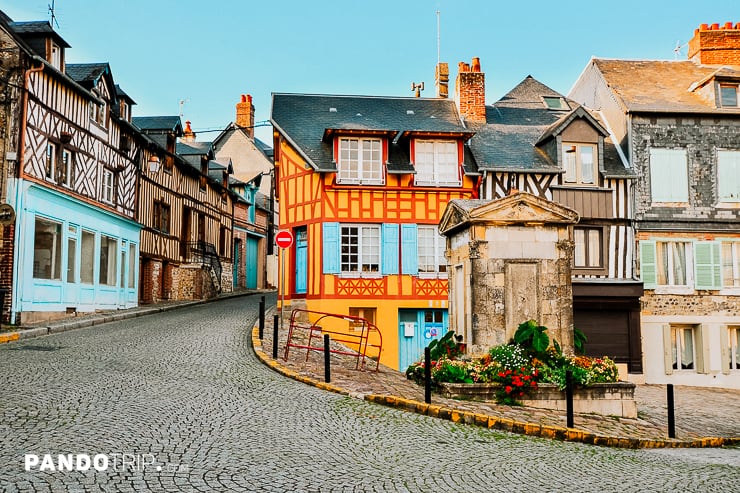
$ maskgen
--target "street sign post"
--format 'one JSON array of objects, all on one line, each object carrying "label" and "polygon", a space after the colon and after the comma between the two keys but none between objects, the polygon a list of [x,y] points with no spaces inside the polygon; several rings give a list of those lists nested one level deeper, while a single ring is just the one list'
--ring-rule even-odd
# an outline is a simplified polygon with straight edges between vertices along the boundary
[{"label": "street sign post", "polygon": [[280,253],[281,261],[280,288],[281,296],[280,319],[280,328],[283,329],[283,316],[284,306],[285,284],[285,258],[286,254],[285,249],[289,248],[293,245],[294,237],[291,231],[287,230],[280,230],[275,237],[275,244],[282,250]]}]

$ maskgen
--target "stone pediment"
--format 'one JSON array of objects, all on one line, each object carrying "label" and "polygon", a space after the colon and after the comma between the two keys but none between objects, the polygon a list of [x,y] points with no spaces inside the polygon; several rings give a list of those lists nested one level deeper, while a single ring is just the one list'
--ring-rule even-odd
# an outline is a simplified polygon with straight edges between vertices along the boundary
[{"label": "stone pediment", "polygon": [[578,222],[579,216],[577,212],[552,201],[524,192],[517,192],[503,198],[491,201],[475,200],[454,200],[449,203],[441,219],[439,229],[442,234],[446,234],[460,228],[474,224],[516,224],[527,225],[550,224],[573,224]]}]

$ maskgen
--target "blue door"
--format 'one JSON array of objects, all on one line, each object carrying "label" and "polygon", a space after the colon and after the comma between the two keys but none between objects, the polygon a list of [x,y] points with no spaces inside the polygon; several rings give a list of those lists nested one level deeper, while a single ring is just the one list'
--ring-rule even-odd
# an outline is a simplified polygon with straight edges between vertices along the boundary
[{"label": "blue door", "polygon": [[304,227],[296,229],[295,234],[295,261],[296,265],[295,280],[295,294],[305,294],[307,291],[307,229]]},{"label": "blue door", "polygon": [[246,252],[245,256],[246,272],[246,288],[253,289],[257,289],[258,269],[258,239],[250,236],[248,236],[246,242]]},{"label": "blue door", "polygon": [[432,340],[441,338],[449,330],[448,311],[441,309],[425,309],[421,310],[399,310],[399,370],[404,371],[411,364],[423,358],[424,349]]},{"label": "blue door", "polygon": [[238,288],[238,276],[240,265],[239,263],[240,259],[240,254],[239,256],[241,245],[241,240],[234,240],[233,267],[233,287],[234,289]]}]

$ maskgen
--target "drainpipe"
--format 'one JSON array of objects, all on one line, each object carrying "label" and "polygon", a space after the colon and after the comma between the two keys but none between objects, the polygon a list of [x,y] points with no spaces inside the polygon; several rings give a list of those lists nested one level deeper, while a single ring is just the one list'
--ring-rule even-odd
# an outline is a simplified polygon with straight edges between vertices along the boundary
[{"label": "drainpipe", "polygon": [[[17,158],[16,162],[17,166],[15,174],[16,179],[14,205],[18,209],[21,204],[21,200],[22,190],[18,183],[21,175],[24,160],[25,140],[29,86],[30,74],[42,72],[44,68],[43,60],[36,56],[31,58],[40,62],[38,67],[31,67],[24,72],[24,81],[22,90],[23,96],[20,111],[20,123]],[[17,324],[18,306],[22,284],[19,274],[21,270],[19,266],[21,259],[21,228],[16,220],[14,232],[13,273],[12,286],[12,292],[10,312],[10,323]],[[17,218],[21,217],[20,210],[17,210]]]}]

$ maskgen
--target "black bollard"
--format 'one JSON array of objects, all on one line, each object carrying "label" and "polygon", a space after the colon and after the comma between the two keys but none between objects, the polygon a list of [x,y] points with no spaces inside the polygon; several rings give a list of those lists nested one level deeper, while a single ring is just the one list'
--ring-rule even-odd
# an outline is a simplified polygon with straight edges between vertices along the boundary
[{"label": "black bollard", "polygon": [[331,380],[330,361],[330,338],[328,334],[324,334],[323,341],[324,339],[324,360],[325,382],[329,384]]},{"label": "black bollard", "polygon": [[278,343],[278,335],[279,321],[279,317],[278,315],[274,315],[274,319],[273,342],[273,348],[272,355],[273,359],[277,359]]},{"label": "black bollard", "polygon": [[667,408],[668,430],[668,438],[675,438],[675,426],[674,403],[674,393],[673,384],[667,384]]},{"label": "black bollard", "polygon": [[265,296],[262,296],[259,305],[259,337],[260,341],[263,340],[264,333],[265,315]]},{"label": "black bollard", "polygon": [[425,364],[424,368],[425,376],[425,403],[431,404],[431,356],[430,347],[425,348],[424,358]]},{"label": "black bollard", "polygon": [[572,371],[568,370],[566,373],[566,410],[567,428],[574,428],[573,398],[573,386]]}]

